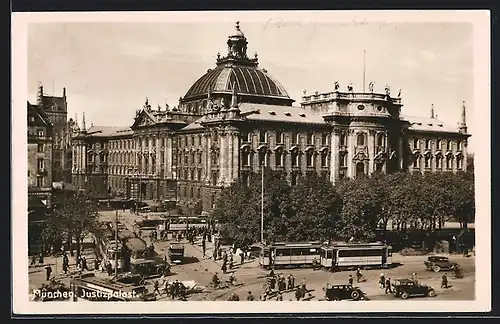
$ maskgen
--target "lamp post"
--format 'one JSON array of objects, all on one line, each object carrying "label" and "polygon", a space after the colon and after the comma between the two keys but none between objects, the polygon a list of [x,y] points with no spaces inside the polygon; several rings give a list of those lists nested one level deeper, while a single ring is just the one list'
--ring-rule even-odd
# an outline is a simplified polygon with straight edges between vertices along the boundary
[{"label": "lamp post", "polygon": [[115,214],[115,268],[115,278],[117,277],[118,267],[118,248],[119,250],[118,241],[118,209]]}]

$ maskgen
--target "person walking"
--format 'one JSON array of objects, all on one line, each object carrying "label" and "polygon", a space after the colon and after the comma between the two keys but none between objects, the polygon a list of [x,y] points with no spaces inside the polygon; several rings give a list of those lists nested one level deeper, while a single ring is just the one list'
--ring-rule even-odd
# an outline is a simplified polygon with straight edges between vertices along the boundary
[{"label": "person walking", "polygon": [[392,293],[391,282],[389,277],[388,277],[385,282],[385,294]]},{"label": "person walking", "polygon": [[82,271],[83,271],[87,270],[88,272],[88,270],[87,261],[85,257],[83,256],[81,260],[81,265]]},{"label": "person walking", "polygon": [[255,299],[255,298],[250,290],[249,292],[248,290],[247,301],[254,301]]},{"label": "person walking", "polygon": [[205,259],[206,251],[206,242],[204,239],[202,242],[202,258]]},{"label": "person walking", "polygon": [[39,265],[43,265],[44,263],[44,258],[43,251],[39,253],[39,257],[38,262],[39,260]]},{"label": "person walking", "polygon": [[448,288],[448,280],[447,275],[448,274],[444,273],[441,279],[442,279],[441,282],[441,288],[445,288],[444,289]]},{"label": "person walking", "polygon": [[160,281],[156,280],[154,282],[154,289],[153,293],[155,296],[157,292],[159,296],[160,294],[161,296],[161,293],[159,289],[159,282]]},{"label": "person walking", "polygon": [[382,272],[380,275],[379,284],[380,288],[383,289],[385,288],[385,276]]},{"label": "person walking", "polygon": [[352,275],[349,275],[348,282],[348,283],[351,287],[353,284],[353,279]]},{"label": "person walking", "polygon": [[50,265],[47,265],[46,268],[46,281],[49,281],[50,279],[50,277],[52,273],[52,269]]}]

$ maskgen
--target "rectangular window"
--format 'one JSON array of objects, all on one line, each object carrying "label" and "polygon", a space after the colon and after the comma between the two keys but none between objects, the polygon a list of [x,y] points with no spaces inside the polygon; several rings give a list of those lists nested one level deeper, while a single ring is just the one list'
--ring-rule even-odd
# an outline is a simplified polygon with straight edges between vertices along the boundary
[{"label": "rectangular window", "polygon": [[38,178],[37,176],[37,187],[43,187],[44,185],[44,177],[39,176]]},{"label": "rectangular window", "polygon": [[37,162],[37,166],[38,170],[43,170],[44,168],[44,160],[42,159],[38,159]]},{"label": "rectangular window", "polygon": [[346,134],[342,133],[340,136],[340,146],[346,146],[347,144],[346,145],[347,141],[347,137]]},{"label": "rectangular window", "polygon": [[44,135],[44,130],[42,129],[41,129],[37,130],[37,132],[38,136],[43,137]]},{"label": "rectangular window", "polygon": [[342,154],[341,156],[340,154],[340,167],[346,167],[347,165],[347,156],[346,154]]},{"label": "rectangular window", "polygon": [[314,145],[314,134],[310,133],[308,133],[307,136],[307,145]]},{"label": "rectangular window", "polygon": [[37,147],[37,151],[40,152],[44,152],[44,145],[43,143],[39,143]]}]

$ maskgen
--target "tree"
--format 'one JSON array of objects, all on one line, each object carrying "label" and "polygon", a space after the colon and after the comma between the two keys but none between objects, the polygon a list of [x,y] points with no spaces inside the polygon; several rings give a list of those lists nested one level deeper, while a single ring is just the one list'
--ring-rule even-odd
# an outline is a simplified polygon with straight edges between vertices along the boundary
[{"label": "tree", "polygon": [[77,259],[80,255],[81,249],[81,242],[84,237],[95,230],[98,226],[98,216],[97,205],[86,194],[80,193],[75,193],[65,197],[59,208],[54,209],[53,214],[44,231],[46,237],[57,238],[67,237],[70,247],[71,252],[72,250],[71,246],[73,237],[76,242],[76,253]]},{"label": "tree", "polygon": [[340,217],[341,205],[341,198],[338,194],[330,181],[314,173],[303,178],[298,185],[292,187],[291,193],[287,199],[287,203],[282,210],[284,226],[283,238],[289,241],[331,240],[337,237],[338,223]]},{"label": "tree", "polygon": [[342,204],[339,232],[340,237],[347,240],[351,238],[360,241],[367,241],[372,240],[375,236],[375,232],[378,221],[378,216],[381,212],[382,204],[382,199],[380,190],[377,186],[378,178],[374,179],[365,177],[356,179],[348,180],[337,186],[337,191],[342,197]]}]

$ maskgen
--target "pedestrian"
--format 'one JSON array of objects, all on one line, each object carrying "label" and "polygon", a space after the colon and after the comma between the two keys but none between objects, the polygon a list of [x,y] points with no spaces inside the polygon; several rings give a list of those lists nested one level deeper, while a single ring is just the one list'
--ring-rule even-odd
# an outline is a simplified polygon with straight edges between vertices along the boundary
[{"label": "pedestrian", "polygon": [[298,302],[302,296],[302,293],[300,289],[297,289],[295,292],[295,297]]},{"label": "pedestrian", "polygon": [[358,281],[358,283],[362,281],[363,277],[362,273],[361,272],[359,266],[356,271],[357,283]]},{"label": "pedestrian", "polygon": [[39,253],[39,260],[38,258],[39,262],[39,265],[43,265],[44,263],[44,258],[43,251]]},{"label": "pedestrian", "polygon": [[108,274],[108,276],[112,276],[113,274],[113,269],[111,264],[109,260],[108,261],[106,265],[106,269]]},{"label": "pedestrian", "polygon": [[63,262],[62,269],[63,273],[66,274],[67,274],[69,269],[68,268],[68,264]]},{"label": "pedestrian", "polygon": [[380,288],[384,289],[385,287],[385,275],[382,273],[380,273],[380,277],[379,282]]},{"label": "pedestrian", "polygon": [[351,287],[353,284],[353,279],[352,275],[349,275],[348,282],[348,283]]},{"label": "pedestrian", "polygon": [[233,255],[232,251],[230,251],[229,260],[229,269],[232,269],[233,265]]},{"label": "pedestrian", "polygon": [[82,270],[86,270],[88,271],[87,261],[85,257],[82,257],[81,264],[82,264],[81,268],[82,266]]},{"label": "pedestrian", "polygon": [[302,280],[300,288],[302,291],[302,296],[305,296],[305,294],[307,291],[306,285],[306,281],[305,276]]},{"label": "pedestrian", "polygon": [[229,299],[229,301],[238,301],[240,300],[238,295],[235,293],[233,293]]},{"label": "pedestrian", "polygon": [[294,278],[292,274],[288,274],[290,275],[287,278],[287,290],[290,290],[294,288]]},{"label": "pedestrian", "polygon": [[214,247],[213,254],[212,256],[214,261],[217,261],[218,250],[219,249],[215,248]]},{"label": "pedestrian", "polygon": [[202,242],[202,258],[205,259],[206,251],[206,243],[204,239]]},{"label": "pedestrian", "polygon": [[316,271],[317,265],[317,259],[315,256],[314,259],[313,258],[312,263],[313,271]]},{"label": "pedestrian", "polygon": [[392,293],[391,282],[389,277],[388,277],[385,282],[385,294]]},{"label": "pedestrian", "polygon": [[246,250],[246,254],[247,260],[250,260],[251,256],[251,253],[249,249],[247,252]]},{"label": "pedestrian", "polygon": [[32,255],[31,262],[32,263],[29,265],[34,266],[36,265],[36,255]]},{"label": "pedestrian", "polygon": [[225,274],[227,273],[227,266],[226,262],[223,262],[221,267],[221,271]]},{"label": "pedestrian", "polygon": [[414,283],[418,283],[418,280],[417,275],[418,274],[414,273],[412,275],[412,279],[416,282]]},{"label": "pedestrian", "polygon": [[247,301],[254,301],[255,299],[255,298],[250,290],[249,292],[248,290]]},{"label": "pedestrian", "polygon": [[240,251],[240,256],[239,254],[240,258],[240,265],[243,265],[244,263],[244,252],[242,251]]},{"label": "pedestrian", "polygon": [[276,296],[276,301],[283,301],[283,298],[281,290],[278,294],[277,298]]},{"label": "pedestrian", "polygon": [[161,293],[159,289],[159,282],[160,281],[156,280],[154,282],[154,289],[153,294],[157,295],[156,294],[157,292],[160,296],[161,294]]},{"label": "pedestrian", "polygon": [[46,281],[49,281],[50,279],[50,277],[52,273],[52,269],[50,265],[47,265],[46,268]]},{"label": "pedestrian", "polygon": [[169,291],[168,295],[170,296],[170,299],[174,299],[175,297],[175,283],[171,283],[173,284],[169,285]]},{"label": "pedestrian", "polygon": [[448,280],[447,275],[448,274],[444,273],[441,279],[442,279],[441,284],[441,288],[446,288],[444,289],[448,288]]}]

